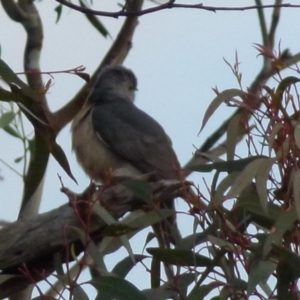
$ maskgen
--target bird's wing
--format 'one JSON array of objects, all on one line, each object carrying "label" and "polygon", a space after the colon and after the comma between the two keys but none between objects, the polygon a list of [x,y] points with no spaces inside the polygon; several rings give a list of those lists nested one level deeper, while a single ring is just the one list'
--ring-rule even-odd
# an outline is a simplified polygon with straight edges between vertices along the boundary
[{"label": "bird's wing", "polygon": [[169,179],[176,178],[176,172],[179,168],[179,163],[172,147],[171,141],[162,128],[155,120],[132,104],[123,100],[113,101],[107,103],[102,103],[96,106],[92,110],[92,121],[94,129],[97,133],[117,156],[131,162],[134,167],[144,173],[156,171],[158,179]]}]

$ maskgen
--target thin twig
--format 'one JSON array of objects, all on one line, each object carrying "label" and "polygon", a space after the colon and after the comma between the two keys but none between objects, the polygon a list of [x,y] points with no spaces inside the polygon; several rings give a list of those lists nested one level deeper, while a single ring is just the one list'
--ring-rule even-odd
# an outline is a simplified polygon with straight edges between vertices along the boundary
[{"label": "thin twig", "polygon": [[292,4],[282,4],[278,5],[274,4],[268,5],[257,5],[237,7],[206,6],[201,3],[197,4],[176,4],[175,1],[169,1],[166,3],[150,8],[139,11],[125,11],[122,9],[118,11],[113,12],[93,10],[93,9],[82,7],[66,0],[54,0],[57,2],[72,9],[86,14],[90,14],[102,16],[115,18],[131,16],[140,16],[152,13],[163,10],[177,8],[195,9],[199,9],[213,12],[222,11],[242,11],[253,10],[261,8],[265,9],[278,7],[279,8],[300,8],[300,5]]}]

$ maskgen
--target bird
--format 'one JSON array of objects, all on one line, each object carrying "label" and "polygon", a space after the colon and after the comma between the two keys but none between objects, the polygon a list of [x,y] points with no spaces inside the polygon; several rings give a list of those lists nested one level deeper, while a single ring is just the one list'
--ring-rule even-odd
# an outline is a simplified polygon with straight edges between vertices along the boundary
[{"label": "bird", "polygon": [[[178,179],[180,164],[173,148],[171,140],[161,125],[153,118],[145,112],[137,107],[134,102],[137,89],[137,78],[131,70],[119,65],[103,67],[91,89],[84,106],[74,119],[71,127],[72,137],[72,147],[78,161],[87,175],[95,182],[105,182],[108,176],[115,178],[134,178],[148,173],[152,173],[151,177],[153,181]],[[170,226],[176,226],[174,199],[170,199],[165,203],[166,207],[174,210],[174,216],[163,221],[159,230],[167,231]],[[171,239],[172,244],[175,241]]]}]

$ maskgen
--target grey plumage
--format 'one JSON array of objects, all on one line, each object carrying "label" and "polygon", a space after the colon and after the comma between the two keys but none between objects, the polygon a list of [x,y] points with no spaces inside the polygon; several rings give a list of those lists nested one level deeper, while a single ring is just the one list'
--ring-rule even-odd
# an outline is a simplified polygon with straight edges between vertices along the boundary
[{"label": "grey plumage", "polygon": [[[155,171],[154,177],[158,180],[161,179],[173,179],[177,178],[177,173],[180,168],[179,162],[173,149],[171,141],[161,126],[154,119],[134,105],[134,92],[136,89],[137,81],[133,73],[129,70],[120,66],[106,67],[100,74],[88,99],[86,106],[81,113],[75,119],[72,125],[72,136],[73,148],[80,163],[91,178],[103,180],[105,175],[102,168],[106,166],[106,173],[111,170],[115,171],[120,167],[124,168],[128,163],[142,174]],[[98,168],[98,172],[96,164],[103,165]],[[106,159],[107,155],[113,159]],[[91,160],[91,162],[85,162],[85,160]],[[113,162],[115,157],[116,163]]]},{"label": "grey plumage", "polygon": [[[176,179],[180,169],[180,165],[173,149],[171,141],[161,126],[154,119],[134,105],[134,94],[137,87],[137,79],[131,71],[121,66],[105,67],[100,73],[83,109],[77,116],[72,125],[72,144],[78,160],[87,174],[95,181],[104,181],[110,172],[114,176],[124,176],[135,177],[142,174],[153,172],[153,180],[170,179]],[[174,208],[173,198],[167,206]]]}]

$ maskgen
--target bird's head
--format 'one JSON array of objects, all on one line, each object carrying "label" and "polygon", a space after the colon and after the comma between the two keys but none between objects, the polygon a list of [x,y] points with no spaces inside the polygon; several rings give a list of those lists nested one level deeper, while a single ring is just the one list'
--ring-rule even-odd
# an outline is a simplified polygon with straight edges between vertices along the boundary
[{"label": "bird's head", "polygon": [[126,101],[133,102],[135,97],[135,92],[137,89],[137,79],[132,71],[122,66],[107,66],[102,69],[94,85],[91,93],[89,96],[89,101],[93,103],[118,99],[123,99]]}]

